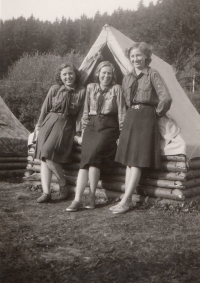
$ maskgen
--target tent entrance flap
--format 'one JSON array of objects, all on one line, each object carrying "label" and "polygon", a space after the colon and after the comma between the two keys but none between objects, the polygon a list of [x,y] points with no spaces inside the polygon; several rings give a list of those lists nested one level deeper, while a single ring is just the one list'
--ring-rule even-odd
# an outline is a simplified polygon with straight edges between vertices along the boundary
[{"label": "tent entrance flap", "polygon": [[105,44],[99,51],[98,53],[97,53],[88,60],[83,63],[85,64],[82,64],[79,70],[81,71],[81,84],[84,85],[91,83],[95,82],[94,81],[93,77],[95,69],[96,69],[97,65],[103,61],[107,61],[111,62],[114,66],[116,71],[116,83],[121,85],[123,77],[123,74],[119,66],[114,57],[107,44]]},{"label": "tent entrance flap", "polygon": [[117,80],[116,83],[121,85],[122,83],[123,75],[118,64],[117,63],[113,55],[107,45],[108,44],[106,44],[101,53],[102,56],[104,61],[108,61],[112,63],[114,65],[116,72],[116,76]]}]

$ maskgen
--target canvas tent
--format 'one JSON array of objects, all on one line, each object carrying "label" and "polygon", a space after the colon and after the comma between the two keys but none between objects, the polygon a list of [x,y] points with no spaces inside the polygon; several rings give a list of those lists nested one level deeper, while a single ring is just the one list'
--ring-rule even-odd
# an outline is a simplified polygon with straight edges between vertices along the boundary
[{"label": "canvas tent", "polygon": [[[172,105],[167,114],[172,120],[163,117],[160,123],[160,130],[163,137],[162,142],[162,155],[172,155],[185,154],[189,160],[196,157],[200,157],[200,116],[190,101],[177,80],[171,65],[154,55],[152,57],[151,67],[157,69],[158,71],[164,79],[168,87],[173,100]],[[128,59],[127,59],[124,54],[125,49],[134,42],[111,26],[105,25],[100,34],[88,53],[80,67],[82,74],[82,83],[90,82],[94,69],[100,60],[100,54],[104,60],[108,60],[115,65],[117,72],[117,81],[120,85],[123,77],[132,70],[132,66]]]},{"label": "canvas tent", "polygon": [[[134,201],[140,200],[140,198],[152,197],[156,197],[180,201],[198,196],[200,196],[200,160],[193,157],[200,157],[200,117],[176,79],[172,67],[164,61],[153,55],[151,66],[159,71],[166,83],[170,91],[173,101],[172,106],[169,112],[169,116],[159,119],[159,126],[162,137],[161,152],[161,167],[158,171],[152,168],[148,170],[142,170],[142,175],[138,186],[135,190],[133,196]],[[107,60],[114,64],[117,72],[117,83],[121,84],[124,75],[131,71],[132,67],[129,61],[124,54],[125,48],[130,45],[133,41],[112,27],[107,25],[103,27],[102,31],[87,55],[80,68],[81,72],[81,83],[85,85],[92,81],[92,76],[95,68],[100,61]],[[97,194],[106,198],[121,197],[125,189],[125,167],[120,164],[116,164],[113,166],[105,166],[101,171],[100,179],[97,185]],[[64,164],[63,168],[70,192],[75,192],[76,188],[76,183],[81,156],[81,146],[74,144],[72,152],[72,162],[68,164]],[[41,160],[34,159],[35,145],[31,142],[29,145],[27,170],[25,179],[33,185],[41,185],[40,173],[41,169]],[[57,181],[54,175],[52,182],[52,197],[55,197],[54,193],[59,189]],[[89,183],[85,194],[89,193]]]},{"label": "canvas tent", "polygon": [[9,172],[16,173],[22,172],[23,168],[25,170],[27,163],[27,143],[29,132],[19,121],[13,114],[0,96],[0,174],[1,176]]}]

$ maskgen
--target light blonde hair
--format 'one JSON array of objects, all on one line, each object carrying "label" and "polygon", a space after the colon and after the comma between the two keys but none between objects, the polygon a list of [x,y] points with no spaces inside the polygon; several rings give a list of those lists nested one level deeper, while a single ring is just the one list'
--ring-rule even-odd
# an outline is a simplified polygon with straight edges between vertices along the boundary
[{"label": "light blonde hair", "polygon": [[108,61],[104,61],[100,63],[96,68],[94,74],[94,82],[98,82],[99,84],[99,75],[102,68],[108,66],[109,68],[110,66],[112,70],[112,74],[113,76],[111,84],[114,85],[116,82],[116,71],[113,65],[113,64]]}]

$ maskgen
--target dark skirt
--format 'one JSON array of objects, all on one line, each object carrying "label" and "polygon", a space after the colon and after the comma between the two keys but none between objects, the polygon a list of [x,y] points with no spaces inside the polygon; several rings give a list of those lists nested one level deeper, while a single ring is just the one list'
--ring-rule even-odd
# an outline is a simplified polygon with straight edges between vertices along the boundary
[{"label": "dark skirt", "polygon": [[51,160],[57,163],[67,163],[71,161],[70,157],[72,149],[75,132],[75,128],[73,118],[70,116],[65,117],[61,114],[57,113],[49,113],[45,119],[39,131],[38,137],[36,143],[35,159],[40,159],[44,161],[47,159]]},{"label": "dark skirt", "polygon": [[114,163],[114,160],[116,152],[117,146],[116,142],[119,137],[119,126],[117,117],[113,116],[100,115],[98,116],[91,116],[88,124],[85,130],[83,137],[81,155],[81,161],[80,168],[84,168],[87,165],[95,166],[100,169],[103,164],[107,163],[108,165]]},{"label": "dark skirt", "polygon": [[126,114],[122,130],[120,135],[119,142],[115,159],[116,162],[119,162],[126,166],[133,167],[147,168],[151,167],[156,169],[160,168],[160,160],[161,156],[160,147],[160,135],[157,120],[158,119],[154,107],[147,105],[139,105],[139,109],[136,105],[136,108],[129,108]]}]

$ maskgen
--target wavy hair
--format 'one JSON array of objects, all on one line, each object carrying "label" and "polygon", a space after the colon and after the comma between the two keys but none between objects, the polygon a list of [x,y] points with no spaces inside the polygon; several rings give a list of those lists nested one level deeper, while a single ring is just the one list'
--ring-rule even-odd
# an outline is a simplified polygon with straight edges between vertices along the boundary
[{"label": "wavy hair", "polygon": [[139,49],[147,58],[145,60],[145,65],[147,66],[151,63],[152,59],[151,60],[152,52],[152,48],[153,50],[152,46],[151,46],[144,42],[136,42],[132,44],[127,48],[126,48],[125,52],[125,56],[130,60],[130,52],[134,49]]},{"label": "wavy hair", "polygon": [[104,61],[100,63],[96,68],[94,72],[93,78],[94,76],[94,82],[100,83],[99,82],[99,76],[100,72],[103,67],[111,67],[112,71],[113,78],[112,79],[111,83],[113,86],[116,82],[116,71],[113,65],[113,64],[108,61]]},{"label": "wavy hair", "polygon": [[57,70],[55,75],[55,79],[58,84],[59,85],[63,85],[63,83],[60,76],[61,75],[61,71],[64,69],[69,67],[74,71],[75,75],[76,79],[75,77],[75,82],[74,82],[76,86],[79,83],[80,79],[80,73],[79,71],[73,63],[69,62],[68,62],[66,63],[61,64]]}]

